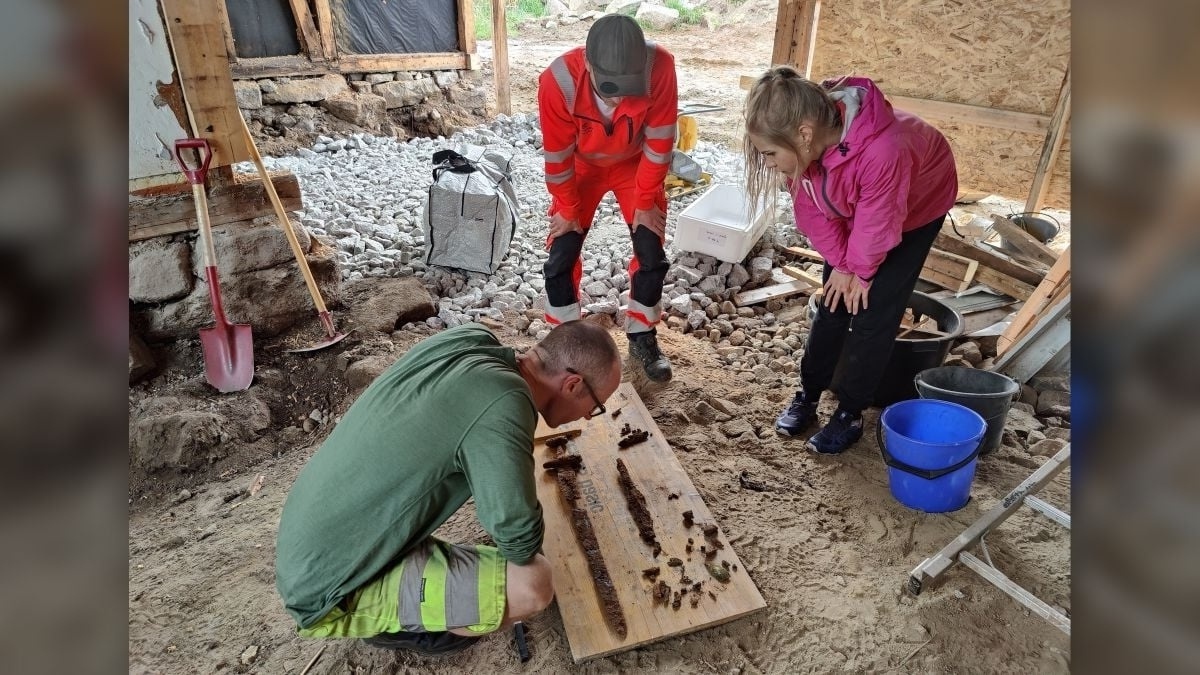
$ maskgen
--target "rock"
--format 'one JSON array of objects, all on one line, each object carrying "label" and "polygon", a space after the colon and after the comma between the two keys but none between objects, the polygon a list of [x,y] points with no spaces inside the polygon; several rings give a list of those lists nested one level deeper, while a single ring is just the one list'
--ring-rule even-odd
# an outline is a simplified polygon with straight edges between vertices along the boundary
[{"label": "rock", "polygon": [[1064,442],[1070,442],[1071,434],[1071,430],[1068,428],[1054,427],[1049,427],[1044,430],[1044,432],[1047,438],[1050,439],[1060,440]]},{"label": "rock", "polygon": [[397,360],[398,355],[371,355],[352,364],[346,369],[345,378],[348,391],[351,396],[355,397]]},{"label": "rock", "polygon": [[128,382],[132,384],[151,372],[156,365],[152,354],[140,337],[131,333],[129,337],[129,378]]},{"label": "rock", "polygon": [[1069,392],[1062,391],[1051,389],[1046,389],[1039,392],[1036,410],[1038,415],[1043,416],[1047,416],[1051,415],[1066,418],[1070,418],[1071,411],[1070,404],[1070,396]]},{"label": "rock", "polygon": [[190,490],[182,489],[174,499],[173,501],[175,504],[179,504],[191,499],[193,495]]},{"label": "rock", "polygon": [[406,80],[381,83],[374,86],[374,93],[384,98],[386,108],[391,109],[400,107],[415,106],[441,91],[432,77],[423,77],[417,80]]},{"label": "rock", "polygon": [[224,443],[229,435],[223,430],[229,427],[229,421],[221,415],[212,412],[190,411],[180,411],[142,417],[135,422],[131,431],[131,449],[135,465],[147,471],[153,471],[167,468],[188,469],[197,469],[224,457],[228,453]]},{"label": "rock", "polygon": [[259,647],[255,645],[251,645],[244,650],[239,657],[239,662],[243,665],[249,665],[255,662],[257,658],[259,650]]},{"label": "rock", "polygon": [[725,278],[719,275],[711,275],[704,278],[698,285],[698,289],[705,294],[712,295],[720,292],[725,289]]},{"label": "rock", "polygon": [[429,292],[419,280],[413,277],[373,279],[369,282],[360,281],[348,282],[344,287],[345,296],[356,299],[350,302],[350,321],[357,327],[363,330],[390,333],[409,322],[422,322],[438,315],[438,310]]},{"label": "rock", "polygon": [[693,310],[688,314],[687,323],[692,329],[697,329],[704,325],[707,321],[708,317],[703,310]]},{"label": "rock", "polygon": [[[222,284],[222,296],[227,318],[234,323],[252,323],[255,338],[273,337],[302,319],[310,318],[313,313],[312,301],[298,268],[294,263],[240,274],[236,283]],[[190,294],[177,302],[155,307],[135,309],[132,313],[145,324],[144,336],[151,341],[162,341],[193,337],[199,328],[212,324],[212,314],[207,285],[204,281],[197,283]],[[326,303],[335,306],[341,298],[340,271],[334,249],[314,244],[313,251],[306,256],[311,270]]]},{"label": "rock", "polygon": [[1060,392],[1070,392],[1070,379],[1069,375],[1037,375],[1030,379],[1029,384],[1040,392],[1046,390],[1052,390]]},{"label": "rock", "polygon": [[680,314],[687,315],[693,310],[693,303],[689,295],[682,295],[671,300],[669,304],[670,309]]},{"label": "rock", "polygon": [[158,546],[162,550],[170,550],[181,547],[186,543],[186,539],[182,536],[173,536]]},{"label": "rock", "polygon": [[721,432],[728,438],[736,438],[741,436],[746,433],[754,434],[754,429],[751,423],[744,418],[737,418],[720,425]]},{"label": "rock", "polygon": [[1038,395],[1036,389],[1027,384],[1020,384],[1021,390],[1018,400],[1021,402],[1032,406],[1036,406]]},{"label": "rock", "polygon": [[1056,439],[1046,438],[1028,446],[1027,452],[1032,455],[1049,457],[1055,454],[1066,445],[1066,441]]},{"label": "rock", "polygon": [[[263,220],[241,221],[220,226],[213,230],[213,247],[216,254],[216,265],[222,278],[232,279],[234,274],[267,269],[286,264],[296,266],[294,254],[285,234],[272,217],[268,223]],[[306,227],[294,222],[293,227],[301,249],[307,252],[311,246],[311,239]],[[206,265],[202,252],[198,249],[193,258],[192,272],[198,278],[204,278]],[[223,293],[226,286],[235,285],[230,283],[222,286]]]},{"label": "rock", "polygon": [[721,313],[730,316],[735,316],[737,312],[737,308],[735,304],[729,300],[721,302],[720,307]]},{"label": "rock", "polygon": [[723,422],[730,420],[730,416],[717,410],[703,400],[696,403],[693,418],[703,423],[712,421]]},{"label": "rock", "polygon": [[718,398],[706,398],[705,400],[715,409],[725,414],[730,415],[734,414],[734,411],[738,409],[737,405],[727,400]]},{"label": "rock", "polygon": [[634,15],[638,22],[656,30],[665,30],[670,28],[678,22],[680,14],[678,10],[669,7],[647,3],[642,3]]},{"label": "rock", "polygon": [[262,91],[257,81],[253,80],[234,80],[233,83],[236,105],[241,109],[253,110],[261,108],[263,105]]},{"label": "rock", "polygon": [[355,125],[376,131],[386,119],[386,101],[384,97],[375,94],[346,92],[320,102],[320,106],[335,117]]},{"label": "rock", "polygon": [[605,14],[611,14],[618,13],[630,16],[635,16],[644,0],[611,0],[603,10]]},{"label": "rock", "polygon": [[[734,264],[731,271],[728,276],[727,281],[727,286],[731,288],[743,286],[750,281],[751,277],[749,272],[740,264]],[[734,312],[725,312],[723,307],[722,312],[731,314]]]},{"label": "rock", "polygon": [[906,641],[916,643],[924,643],[929,637],[929,632],[926,627],[917,622],[913,621],[906,626],[904,634]]},{"label": "rock", "polygon": [[262,102],[268,104],[314,102],[323,101],[349,89],[346,79],[342,75],[328,74],[320,77],[310,78],[298,78],[283,82],[275,82],[272,90],[268,92],[267,87],[262,87],[263,95]]},{"label": "rock", "polygon": [[185,242],[173,242],[160,238],[130,243],[128,268],[129,278],[129,299],[136,303],[158,303],[183,297],[192,291],[195,279],[190,268],[191,250]]},{"label": "rock", "polygon": [[1005,429],[1011,431],[1021,437],[1026,437],[1030,431],[1040,430],[1044,425],[1034,416],[1032,407],[1019,402],[1014,402],[1010,407],[1008,414]]},{"label": "rock", "polygon": [[978,365],[984,358],[979,346],[976,342],[969,341],[955,347],[951,350],[951,354],[960,356],[972,366]]},{"label": "rock", "polygon": [[750,264],[749,271],[751,279],[751,283],[758,284],[768,281],[771,277],[771,273],[774,266],[773,262],[770,258],[760,257],[755,257],[750,260]]}]

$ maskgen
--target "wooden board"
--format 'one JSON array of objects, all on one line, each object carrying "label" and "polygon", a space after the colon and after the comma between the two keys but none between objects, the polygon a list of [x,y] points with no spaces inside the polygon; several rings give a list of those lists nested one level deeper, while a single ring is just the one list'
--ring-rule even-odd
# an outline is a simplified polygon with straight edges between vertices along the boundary
[{"label": "wooden board", "polygon": [[[625,382],[607,402],[609,414],[552,430],[540,424],[535,439],[573,428],[582,428],[582,434],[568,443],[567,453],[583,455],[584,468],[578,475],[578,485],[627,621],[628,635],[623,641],[607,628],[589,571],[553,474],[541,468],[553,455],[542,440],[534,443],[536,487],[547,525],[543,551],[552,564],[557,602],[573,657],[576,663],[722,624],[765,608],[767,604],[738,558],[723,527],[717,537],[724,545],[713,562],[727,561],[734,567],[728,584],[719,583],[706,570],[698,547],[706,541],[698,525],[716,521],[632,386]],[[642,577],[643,569],[658,566],[661,578],[678,591],[681,569],[666,565],[671,556],[684,560],[683,570],[694,581],[704,581],[697,608],[690,605],[688,592],[677,611],[666,605],[654,606],[650,592],[651,584]],[[618,482],[617,457],[623,459],[632,479],[645,496],[662,552],[655,560],[650,547],[641,541]],[[621,451],[616,447],[624,423],[651,432],[648,440]],[[696,524],[690,528],[683,527],[682,512],[692,510]],[[688,537],[694,540],[693,554],[685,553]],[[611,414],[618,409],[622,412],[614,419]]]},{"label": "wooden board", "polygon": [[1071,98],[1070,71],[1068,67],[1060,92],[1034,176],[1029,196],[1025,205],[1025,212],[1035,212],[1041,208],[1045,200],[1056,161],[1064,140],[1067,123],[1070,117]]},{"label": "wooden board", "polygon": [[493,70],[498,112],[502,114],[511,114],[511,97],[510,64],[508,52],[508,43],[506,10],[504,0],[492,0],[493,34]]},{"label": "wooden board", "polygon": [[1014,247],[1021,252],[1046,265],[1053,266],[1058,258],[1057,254],[1018,224],[1000,215],[992,214],[991,216],[993,229]]},{"label": "wooden board", "polygon": [[807,293],[813,290],[808,281],[795,280],[789,282],[772,285],[736,294],[734,298],[734,304],[740,307],[764,302],[771,299],[787,297],[801,293]]},{"label": "wooden board", "polygon": [[983,266],[990,267],[997,271],[1027,284],[1034,285],[1039,284],[1044,275],[1040,271],[1029,268],[1014,261],[1009,257],[994,251],[981,248],[960,237],[943,231],[938,233],[934,243],[934,247],[951,253],[978,261]]},{"label": "wooden board", "polygon": [[1068,248],[1018,312],[1006,330],[997,340],[997,356],[1002,356],[1014,343],[1018,342],[1032,324],[1057,303],[1065,295],[1069,293],[1071,282],[1071,264],[1070,249]]},{"label": "wooden board", "polygon": [[962,292],[969,288],[979,266],[977,261],[936,249],[931,249],[925,261],[920,277],[954,292]]},{"label": "wooden board", "polygon": [[[147,197],[130,196],[128,206],[129,242],[172,234],[196,230],[198,226],[195,206],[190,189],[184,183],[178,192]],[[236,180],[226,183],[219,183],[209,188],[208,201],[210,220],[214,227],[273,214],[274,210],[261,179],[256,176],[250,178],[240,174]],[[290,172],[274,172],[271,179],[286,211],[294,211],[303,208],[298,178]]]}]

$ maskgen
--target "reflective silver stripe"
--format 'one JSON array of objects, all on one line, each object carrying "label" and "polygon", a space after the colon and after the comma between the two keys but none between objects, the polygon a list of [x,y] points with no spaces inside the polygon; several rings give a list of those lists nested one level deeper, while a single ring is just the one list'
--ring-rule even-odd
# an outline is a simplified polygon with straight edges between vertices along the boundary
[{"label": "reflective silver stripe", "polygon": [[550,64],[549,69],[551,73],[558,85],[566,103],[567,110],[573,113],[576,94],[574,81],[572,77],[564,57],[560,56]]},{"label": "reflective silver stripe", "polygon": [[642,149],[643,153],[651,162],[659,164],[666,164],[670,161],[671,151],[664,153],[659,153],[653,150],[648,144],[643,144]]},{"label": "reflective silver stripe", "polygon": [[399,620],[402,630],[409,631],[426,631],[422,621],[421,601],[424,571],[430,555],[430,542],[426,541],[421,544],[403,559],[399,595]]},{"label": "reflective silver stripe", "polygon": [[445,555],[447,566],[445,588],[446,628],[458,628],[480,624],[479,593],[479,557],[477,549],[473,546],[461,546],[439,542],[439,547]]},{"label": "reflective silver stripe", "polygon": [[580,158],[593,163],[598,163],[610,160],[615,160],[617,161],[629,158],[639,154],[639,150],[635,147],[619,153],[579,153]]},{"label": "reflective silver stripe", "polygon": [[[630,298],[626,308],[625,331],[630,334],[650,331],[661,320],[662,312],[662,302],[652,306],[646,306]],[[643,318],[653,323],[646,323]]]},{"label": "reflective silver stripe", "polygon": [[649,139],[675,139],[676,125],[671,125],[655,126],[649,126],[645,128],[645,136]]},{"label": "reflective silver stripe", "polygon": [[576,144],[573,143],[563,150],[553,152],[545,149],[543,153],[545,162],[550,163],[560,163],[572,157],[576,149]]},{"label": "reflective silver stripe", "polygon": [[565,170],[554,174],[547,174],[545,178],[546,182],[554,184],[562,183],[574,177],[575,171],[573,166]]},{"label": "reflective silver stripe", "polygon": [[580,319],[581,315],[580,304],[577,302],[570,305],[562,307],[557,307],[547,306],[545,310],[545,321],[553,326],[568,321]]}]

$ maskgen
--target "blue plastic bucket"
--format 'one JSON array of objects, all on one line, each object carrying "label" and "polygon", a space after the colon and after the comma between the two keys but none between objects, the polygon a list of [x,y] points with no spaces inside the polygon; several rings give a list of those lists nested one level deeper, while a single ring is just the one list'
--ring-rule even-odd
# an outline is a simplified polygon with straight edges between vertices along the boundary
[{"label": "blue plastic bucket", "polygon": [[924,512],[937,513],[957,510],[967,503],[979,455],[988,424],[977,412],[957,403],[932,399],[915,399],[896,403],[884,409],[877,427],[877,441],[889,474],[889,486],[894,497],[905,506]]}]

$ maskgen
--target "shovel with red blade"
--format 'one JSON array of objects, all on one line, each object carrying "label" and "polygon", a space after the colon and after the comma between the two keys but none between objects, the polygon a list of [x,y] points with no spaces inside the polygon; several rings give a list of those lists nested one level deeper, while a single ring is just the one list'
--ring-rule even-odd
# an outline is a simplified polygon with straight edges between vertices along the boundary
[{"label": "shovel with red blade", "polygon": [[[175,158],[191,185],[199,224],[199,237],[204,253],[205,269],[215,322],[215,326],[199,330],[207,381],[219,391],[224,393],[245,390],[250,386],[254,373],[253,339],[250,324],[231,324],[224,315],[205,189],[205,179],[212,156],[211,146],[207,139],[183,139],[175,141]],[[193,150],[198,156],[198,165],[195,169],[185,161],[182,150]]]}]

